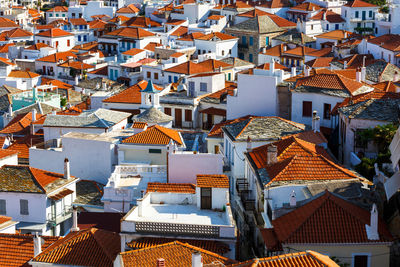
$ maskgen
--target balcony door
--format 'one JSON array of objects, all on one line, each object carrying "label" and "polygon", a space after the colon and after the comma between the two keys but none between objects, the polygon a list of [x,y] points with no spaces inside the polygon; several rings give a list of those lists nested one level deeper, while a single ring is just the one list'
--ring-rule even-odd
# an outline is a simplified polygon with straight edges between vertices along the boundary
[{"label": "balcony door", "polygon": [[212,205],[212,199],[211,188],[201,188],[201,209],[211,209]]},{"label": "balcony door", "polygon": [[175,127],[180,128],[178,127],[182,127],[182,110],[177,108],[175,110]]}]

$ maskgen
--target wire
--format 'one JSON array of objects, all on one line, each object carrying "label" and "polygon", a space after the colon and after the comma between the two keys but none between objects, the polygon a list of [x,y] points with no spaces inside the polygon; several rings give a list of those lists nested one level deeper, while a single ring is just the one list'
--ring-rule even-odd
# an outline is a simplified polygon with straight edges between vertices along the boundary
[{"label": "wire", "polygon": [[237,151],[236,150],[236,146],[233,146],[233,151],[234,149],[235,153],[237,156],[241,161],[245,161],[245,158],[242,159],[239,155]]}]

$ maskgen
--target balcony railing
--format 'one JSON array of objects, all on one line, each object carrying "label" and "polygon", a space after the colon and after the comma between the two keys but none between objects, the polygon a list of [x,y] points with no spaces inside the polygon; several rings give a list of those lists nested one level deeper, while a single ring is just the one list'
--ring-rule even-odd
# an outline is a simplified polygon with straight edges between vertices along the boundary
[{"label": "balcony railing", "polygon": [[252,196],[252,192],[249,188],[249,184],[247,179],[245,178],[237,178],[236,183],[236,188],[241,200],[243,206],[246,211],[254,211],[255,209],[255,200]]},{"label": "balcony railing", "polygon": [[64,206],[64,207],[61,211],[61,212],[56,211],[58,212],[55,215],[52,211],[52,213],[48,213],[47,218],[47,220],[51,223],[55,225],[57,225],[62,222],[71,217],[72,213],[72,206]]},{"label": "balcony railing", "polygon": [[149,222],[135,222],[136,232],[143,233],[159,233],[177,235],[191,236],[214,237],[219,237],[220,233],[218,226],[203,225],[187,224],[169,223]]}]

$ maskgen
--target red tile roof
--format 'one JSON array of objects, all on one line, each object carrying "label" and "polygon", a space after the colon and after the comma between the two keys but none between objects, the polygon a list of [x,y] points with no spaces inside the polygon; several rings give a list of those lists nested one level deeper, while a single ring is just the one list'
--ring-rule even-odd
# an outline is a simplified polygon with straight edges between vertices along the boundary
[{"label": "red tile roof", "polygon": [[196,186],[199,187],[221,188],[229,188],[229,179],[226,175],[208,174],[209,175],[203,174],[198,174],[197,177],[197,182]]},{"label": "red tile roof", "polygon": [[[9,234],[0,233],[0,265],[3,266],[13,267],[28,266],[27,262],[33,258],[34,254],[33,235]],[[46,249],[50,245],[59,239],[60,237],[47,236],[43,236],[44,244],[42,245],[42,249]]]},{"label": "red tile roof", "polygon": [[[136,84],[114,95],[103,100],[103,102],[108,103],[126,103],[137,104],[141,104],[141,95],[140,91],[145,89],[147,86],[148,82],[144,80],[142,80]],[[153,86],[158,90],[162,90],[162,88],[156,85]]]},{"label": "red tile roof", "polygon": [[121,253],[120,255],[124,266],[127,267],[135,266],[148,267],[152,267],[156,266],[158,258],[164,258],[166,266],[171,267],[191,266],[192,262],[192,254],[195,252],[200,252],[202,257],[203,264],[206,265],[215,262],[221,262],[226,265],[227,264],[234,263],[234,261],[216,254],[194,246],[176,241],[151,247]]},{"label": "red tile roof", "polygon": [[[0,131],[0,133],[5,134],[24,134],[28,132],[29,130],[30,125],[32,122],[32,114],[31,112],[23,114],[20,114],[16,116]],[[42,115],[38,113],[36,115],[36,119],[40,119],[43,115]]]},{"label": "red tile roof", "polygon": [[196,192],[196,187],[194,184],[186,183],[159,183],[155,182],[150,183],[150,181],[147,186],[147,192],[154,192],[165,193],[169,192],[174,193],[184,193],[195,194]]},{"label": "red tile roof", "polygon": [[162,46],[162,44],[153,42],[150,42],[150,43],[146,45],[143,49],[154,52],[156,47],[158,47]]},{"label": "red tile roof", "polygon": [[55,79],[48,78],[44,77],[42,77],[41,80],[41,85],[51,85],[55,86],[60,89],[72,89],[74,86],[63,82],[59,80]]},{"label": "red tile roof", "polygon": [[7,150],[17,151],[19,152],[18,157],[20,159],[29,159],[29,148],[38,144],[44,142],[44,140],[43,135],[37,135],[39,134],[31,135],[29,134],[24,137],[18,138],[14,137],[14,141],[8,148],[7,146]]},{"label": "red tile roof", "polygon": [[247,261],[236,264],[230,265],[230,267],[276,267],[280,266],[285,267],[295,267],[299,266],[306,267],[339,267],[339,265],[327,256],[313,251],[308,250],[304,252],[291,253],[274,256],[266,258],[260,258]]},{"label": "red tile roof", "polygon": [[141,39],[145,37],[148,37],[155,36],[155,34],[143,29],[139,28],[120,28],[116,30],[108,33],[106,35],[110,36],[114,36],[125,37],[136,39]]},{"label": "red tile roof", "polygon": [[1,45],[0,48],[0,53],[7,53],[9,52],[9,48],[10,46],[14,46],[16,44],[12,43],[8,43],[8,44]]},{"label": "red tile roof", "polygon": [[252,116],[249,115],[248,116],[237,118],[238,119],[228,120],[214,125],[208,134],[208,137],[217,138],[222,138],[223,136],[223,134],[222,127],[230,124],[234,124],[248,119]]},{"label": "red tile roof", "polygon": [[178,144],[181,145],[184,143],[178,131],[157,125],[153,126],[149,127],[144,131],[136,134],[123,140],[122,143],[142,144],[161,145],[168,145],[171,139]]},{"label": "red tile roof", "polygon": [[194,39],[201,40],[205,40],[209,41],[215,39],[219,40],[217,41],[221,41],[237,39],[239,38],[231,35],[218,32],[214,32],[197,38]]},{"label": "red tile roof", "polygon": [[30,46],[24,49],[27,50],[39,50],[44,47],[50,47],[50,46],[44,43],[37,43],[35,44]]},{"label": "red tile roof", "polygon": [[383,220],[379,218],[378,225],[379,240],[371,240],[367,238],[366,225],[370,225],[370,211],[361,208],[327,191],[324,194],[288,213],[279,217],[272,221],[273,229],[276,235],[277,241],[282,244],[288,244],[293,243],[300,244],[331,243],[329,244],[351,243],[355,245],[358,243],[368,243],[391,242],[393,238]]},{"label": "red tile roof", "polygon": [[16,155],[20,152],[16,151],[15,151],[8,149],[0,149],[0,159],[3,159],[11,156]]},{"label": "red tile roof", "polygon": [[379,7],[375,5],[368,2],[367,2],[360,0],[356,0],[348,2],[345,6],[350,7]]},{"label": "red tile roof", "polygon": [[300,4],[291,8],[291,9],[305,11],[314,11],[322,9],[322,7],[316,4],[309,2],[304,2]]},{"label": "red tile roof", "polygon": [[107,24],[107,22],[105,22],[102,20],[96,19],[98,20],[93,20],[88,23],[91,30],[92,29],[104,29]]},{"label": "red tile roof", "polygon": [[188,27],[184,26],[181,26],[179,27],[170,34],[173,36],[175,36],[180,37],[186,35],[188,32]]},{"label": "red tile roof", "polygon": [[62,6],[54,6],[56,7],[52,8],[46,12],[68,12],[68,7]]},{"label": "red tile roof", "polygon": [[182,239],[164,238],[148,237],[144,237],[139,239],[131,241],[132,242],[127,243],[127,246],[133,249],[140,249],[147,248],[155,246],[162,244],[169,243],[174,241],[178,241],[182,243],[186,243],[190,245],[195,246],[208,251],[221,255],[230,251],[229,246],[222,242],[216,241],[205,240],[193,239]]},{"label": "red tile roof", "polygon": [[156,27],[160,27],[161,25],[160,23],[150,19],[151,18],[145,17],[140,16],[138,17],[133,17],[121,25],[123,27],[139,27],[143,28]]},{"label": "red tile roof", "polygon": [[314,36],[317,38],[321,38],[335,40],[343,40],[348,38],[353,35],[353,33],[345,30],[334,30],[332,31],[327,32]]},{"label": "red tile roof", "polygon": [[332,57],[321,57],[309,61],[305,63],[308,66],[312,68],[325,68],[330,67],[330,64],[334,58]]},{"label": "red tile roof", "polygon": [[9,19],[2,17],[0,17],[0,28],[17,28],[20,26],[18,25],[13,21]]},{"label": "red tile roof", "polygon": [[17,78],[31,79],[36,78],[41,76],[39,74],[28,71],[14,70],[12,70],[7,77],[16,78]]},{"label": "red tile roof", "polygon": [[132,48],[132,49],[126,51],[121,54],[127,55],[134,56],[140,53],[145,52],[145,50],[136,48]]},{"label": "red tile roof", "polygon": [[88,25],[88,23],[85,19],[81,18],[70,18],[69,21],[72,25],[78,25],[76,26],[83,25]]},{"label": "red tile roof", "polygon": [[57,28],[53,28],[46,31],[41,32],[37,34],[36,35],[36,36],[47,37],[55,38],[67,36],[73,36],[73,34],[65,31],[61,29]]},{"label": "red tile roof", "polygon": [[31,260],[34,262],[50,263],[51,264],[87,266],[112,266],[115,259],[120,250],[120,246],[121,246],[119,234],[102,230],[91,228],[92,229],[87,229],[76,232],[72,232],[63,238],[58,240],[33,259]]},{"label": "red tile roof", "polygon": [[17,28],[7,31],[5,31],[0,34],[0,41],[6,41],[13,38],[16,38],[29,37],[34,35],[30,32],[19,28]]},{"label": "red tile roof", "polygon": [[36,61],[48,62],[57,63],[60,61],[65,61],[70,57],[74,58],[75,60],[77,57],[78,56],[69,51],[65,51],[67,52],[59,52],[46,56],[42,58],[37,59]]},{"label": "red tile roof", "polygon": [[116,13],[139,13],[140,10],[134,5],[132,4],[130,4],[117,10]]},{"label": "red tile roof", "polygon": [[330,10],[324,9],[320,11],[320,12],[313,16],[308,19],[311,20],[322,20],[327,21],[331,23],[338,23],[346,21],[341,17],[341,15],[334,12]]},{"label": "red tile roof", "polygon": [[272,14],[268,13],[264,16],[268,16],[278,27],[284,27],[282,28],[289,27],[296,27],[296,23],[293,22],[285,19],[275,14]]},{"label": "red tile roof", "polygon": [[62,67],[71,68],[75,69],[80,70],[94,69],[95,67],[95,66],[81,62],[82,61],[68,61],[63,63],[57,66]]}]

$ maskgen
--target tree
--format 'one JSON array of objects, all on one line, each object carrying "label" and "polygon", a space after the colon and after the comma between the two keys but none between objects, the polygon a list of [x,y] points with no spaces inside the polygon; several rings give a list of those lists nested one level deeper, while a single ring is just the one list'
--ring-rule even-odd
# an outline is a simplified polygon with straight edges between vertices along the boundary
[{"label": "tree", "polygon": [[63,97],[62,99],[61,97],[60,103],[61,107],[65,107],[67,103],[67,99]]}]

